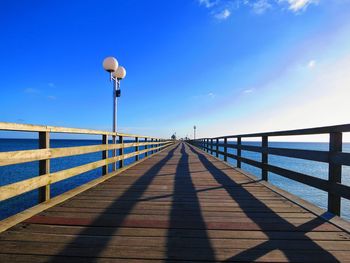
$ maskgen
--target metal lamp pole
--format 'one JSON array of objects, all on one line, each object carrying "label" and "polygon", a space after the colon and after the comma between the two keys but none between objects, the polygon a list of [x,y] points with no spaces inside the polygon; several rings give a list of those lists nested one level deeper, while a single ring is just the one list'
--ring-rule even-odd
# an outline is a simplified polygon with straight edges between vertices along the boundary
[{"label": "metal lamp pole", "polygon": [[[118,65],[118,61],[113,57],[106,57],[103,62],[103,66],[106,71],[110,73],[110,81],[112,82],[113,86],[113,128],[112,126],[113,133],[112,140],[113,144],[116,144],[117,126],[117,98],[120,97],[121,93],[120,88],[120,80],[122,80],[126,75],[126,71],[124,67]],[[112,149],[112,157],[116,157],[116,149]],[[116,169],[116,163],[113,163],[113,171],[117,170]]]},{"label": "metal lamp pole", "polygon": [[[110,81],[113,82],[113,95],[112,93],[113,99],[113,132],[114,134],[117,130],[117,98],[116,92],[117,88],[116,82],[113,78],[112,73],[110,75]],[[113,141],[114,144],[116,142],[114,141]],[[114,139],[115,140],[115,136]]]}]

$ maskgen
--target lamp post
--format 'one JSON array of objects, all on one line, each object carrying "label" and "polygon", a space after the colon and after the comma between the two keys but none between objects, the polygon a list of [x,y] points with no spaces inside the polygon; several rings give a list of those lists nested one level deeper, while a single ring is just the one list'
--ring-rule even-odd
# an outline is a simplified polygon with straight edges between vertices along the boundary
[{"label": "lamp post", "polygon": [[196,140],[196,128],[195,124],[193,128],[194,130],[194,140]]},{"label": "lamp post", "polygon": [[[103,60],[103,67],[110,75],[110,81],[112,82],[113,88],[113,129],[112,127],[113,133],[117,132],[117,97],[121,96],[120,84],[120,80],[124,79],[126,75],[126,71],[124,67],[120,66],[119,65],[117,60],[113,57],[108,57]],[[115,157],[116,155],[116,149],[112,150],[112,156]],[[113,144],[116,144],[116,134],[113,137]],[[115,162],[113,165],[113,170],[117,169],[116,168]]]}]

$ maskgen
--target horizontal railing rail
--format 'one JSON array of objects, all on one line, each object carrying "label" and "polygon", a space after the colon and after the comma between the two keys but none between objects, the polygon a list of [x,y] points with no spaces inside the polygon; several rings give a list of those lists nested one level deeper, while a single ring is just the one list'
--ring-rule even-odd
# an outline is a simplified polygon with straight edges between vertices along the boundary
[{"label": "horizontal railing rail", "polygon": [[[0,167],[4,166],[27,163],[35,161],[39,161],[39,175],[31,178],[1,186],[0,187],[0,202],[39,188],[39,203],[50,200],[51,196],[50,188],[51,184],[94,170],[98,168],[102,168],[102,176],[109,174],[108,166],[112,164],[112,173],[117,170],[117,163],[119,163],[119,168],[124,168],[124,160],[135,157],[135,161],[139,161],[141,155],[148,156],[157,152],[173,144],[174,141],[155,137],[95,130],[46,126],[0,122],[0,131],[10,131],[33,132],[38,133],[38,149],[12,151],[0,152]],[[97,135],[101,135],[101,144],[94,145],[54,148],[50,148],[50,137],[51,133],[63,133],[76,134]],[[101,152],[101,160],[92,162],[71,168],[55,172],[51,172],[50,165],[51,160],[57,158],[87,154]],[[134,151],[127,153],[123,152],[126,148]],[[108,156],[110,151],[112,151],[112,156]],[[119,155],[116,154],[116,150],[119,150]],[[131,141],[126,142],[125,138]],[[140,151],[140,147],[145,148]]]},{"label": "horizontal railing rail", "polygon": [[[225,162],[230,158],[236,160],[238,169],[244,163],[261,169],[261,174],[262,180],[268,181],[268,173],[270,172],[321,190],[327,192],[328,196],[328,211],[339,216],[341,211],[341,198],[350,199],[350,187],[342,183],[342,166],[350,166],[350,153],[343,151],[343,133],[350,132],[350,124],[306,129],[271,132],[237,135],[233,135],[210,138],[202,138],[190,141],[191,144],[200,148],[217,157],[222,155]],[[297,149],[272,147],[269,146],[269,138],[276,136],[320,135],[318,134],[329,134],[329,151]],[[328,179],[323,179],[274,165],[269,164],[269,155],[301,159],[304,160],[320,162],[328,164]],[[252,138],[255,137],[261,137],[260,146],[242,144],[242,139],[247,138]],[[261,161],[250,159],[242,156],[242,151],[260,153]],[[237,154],[229,153],[227,149],[235,149]],[[230,141],[230,139],[235,139],[235,141]]]},{"label": "horizontal railing rail", "polygon": [[218,137],[214,137],[211,139],[224,138],[228,138],[259,137],[265,136],[272,137],[277,136],[289,136],[308,135],[325,134],[334,133],[341,132],[339,133],[350,132],[350,124],[342,124],[344,125],[327,126],[323,127],[309,128],[305,129],[301,129],[282,131],[267,132],[257,133],[246,134],[234,135],[222,136]]},{"label": "horizontal railing rail", "polygon": [[104,131],[100,130],[87,129],[75,128],[61,127],[53,126],[37,125],[27,124],[23,124],[4,122],[0,122],[0,130],[29,132],[39,132],[62,133],[79,134],[94,135],[101,135],[116,136],[133,137],[155,139],[160,139],[157,137],[147,136],[131,134],[115,132]]}]

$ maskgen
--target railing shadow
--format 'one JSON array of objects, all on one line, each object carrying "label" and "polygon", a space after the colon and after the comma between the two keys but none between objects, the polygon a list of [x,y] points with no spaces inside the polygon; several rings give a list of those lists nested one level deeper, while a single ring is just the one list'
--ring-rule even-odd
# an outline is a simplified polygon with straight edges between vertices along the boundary
[{"label": "railing shadow", "polygon": [[[263,213],[274,213],[274,222],[276,225],[283,226],[283,230],[292,231],[296,235],[295,239],[307,241],[308,251],[317,251],[317,256],[321,262],[339,262],[332,254],[325,250],[304,234],[311,231],[324,223],[323,219],[317,218],[313,219],[299,226],[295,226],[280,216],[265,204],[259,200],[252,194],[239,184],[235,183],[231,178],[213,164],[207,157],[192,146],[189,146],[192,152],[197,155],[203,165],[212,175],[217,182],[223,186],[223,187],[233,200],[239,204],[245,215],[255,223],[267,236],[268,240],[256,246],[243,251],[226,260],[227,261],[240,261],[244,260],[249,262],[254,261],[270,252],[274,250],[278,250],[282,251],[288,260],[294,262],[299,260],[304,257],[314,261],[315,259],[313,254],[308,253],[305,255],[300,255],[297,250],[287,248],[283,240],[273,240],[273,236],[269,236],[271,229],[267,229],[266,224],[256,218],[255,213],[246,208],[242,202],[241,196],[249,200],[251,206],[252,205],[260,207]],[[276,229],[276,231],[282,231],[282,229]]]},{"label": "railing shadow", "polygon": [[[215,261],[215,254],[210,242],[203,216],[201,212],[200,203],[191,175],[189,167],[189,156],[185,149],[185,144],[182,143],[181,154],[178,167],[177,165],[174,181],[173,198],[170,214],[170,220],[168,232],[166,248],[167,262],[173,262],[174,259],[182,259],[186,255],[191,255],[194,251],[192,246],[199,245],[205,255],[207,261]],[[185,227],[190,227],[198,230],[196,238],[199,241],[187,247],[182,244],[181,236],[178,235],[178,230]],[[185,190],[186,195],[185,200],[191,202],[191,214],[185,214],[181,205],[184,199],[183,194]]]},{"label": "railing shadow", "polygon": [[[99,240],[98,244],[97,244],[86,253],[92,259],[88,262],[95,262],[99,256],[107,246],[112,237],[116,234],[123,222],[130,213],[148,187],[159,172],[173,156],[179,145],[170,150],[166,156],[154,165],[132,184],[121,196],[114,200],[112,204],[105,209],[91,224],[91,225],[84,228],[75,239],[66,245],[64,249],[54,256],[50,262],[61,262],[60,258],[71,254],[75,244],[84,243],[85,237],[91,233],[91,228],[98,226],[104,226],[106,221],[106,215],[110,214],[117,209],[123,210],[123,214],[118,215],[113,221],[113,226],[110,226],[110,233],[104,235],[104,238]],[[127,204],[126,206],[125,200],[127,200]]]}]

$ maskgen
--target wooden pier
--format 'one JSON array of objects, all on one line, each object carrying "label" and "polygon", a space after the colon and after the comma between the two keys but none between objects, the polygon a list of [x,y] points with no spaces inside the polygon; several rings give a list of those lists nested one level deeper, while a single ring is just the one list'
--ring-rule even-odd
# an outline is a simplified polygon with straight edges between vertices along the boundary
[{"label": "wooden pier", "polygon": [[37,214],[14,226],[0,234],[0,262],[125,262],[228,261],[298,262],[343,262],[350,261],[350,235],[345,229],[320,217],[310,209],[281,194],[267,183],[261,182],[187,143],[176,143],[115,176],[71,198]]}]

